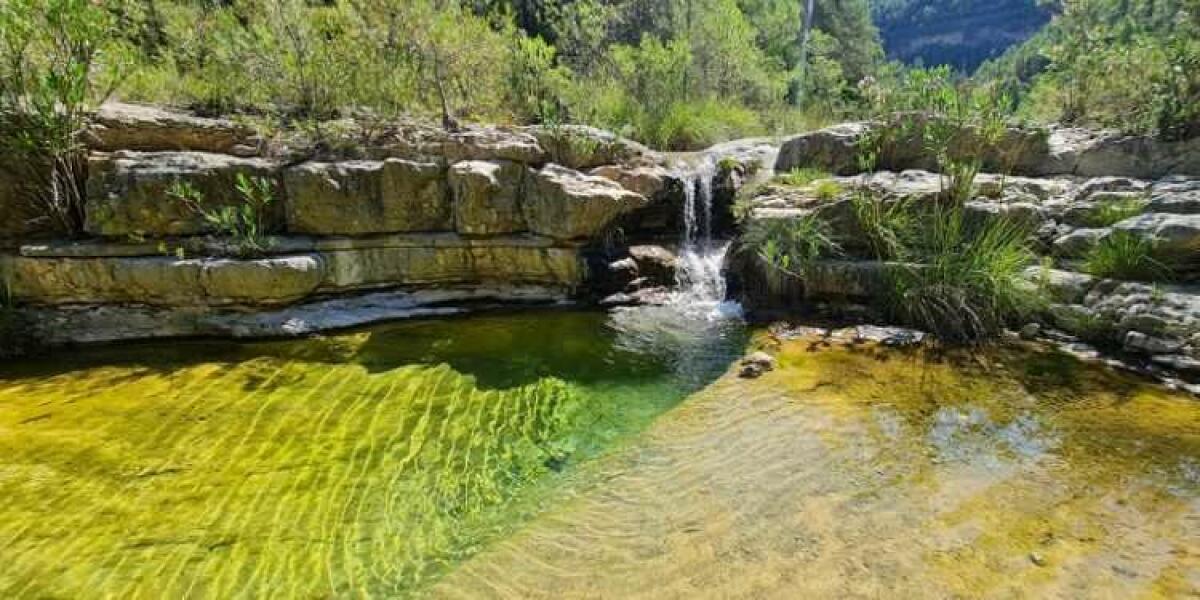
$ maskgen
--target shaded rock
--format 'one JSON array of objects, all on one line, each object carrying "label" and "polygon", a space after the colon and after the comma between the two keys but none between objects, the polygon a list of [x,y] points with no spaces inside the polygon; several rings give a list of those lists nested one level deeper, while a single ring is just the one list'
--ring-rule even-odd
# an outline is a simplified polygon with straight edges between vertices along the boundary
[{"label": "shaded rock", "polygon": [[229,120],[198,117],[192,114],[152,106],[114,102],[109,102],[102,105],[93,117],[84,138],[92,149],[109,152],[123,150],[154,152],[193,151],[249,156],[257,155],[259,142],[253,130]]},{"label": "shaded rock", "polygon": [[631,259],[636,265],[639,276],[647,278],[653,282],[663,286],[671,285],[675,282],[678,263],[678,257],[671,251],[661,246],[651,245],[637,245],[629,247],[629,252]]},{"label": "shaded rock", "polygon": [[759,377],[767,372],[774,370],[775,366],[775,359],[764,352],[755,352],[742,360],[740,364],[739,377],[744,378],[755,378]]},{"label": "shaded rock", "polygon": [[529,127],[525,131],[533,135],[541,146],[546,151],[549,162],[553,162],[575,170],[584,170],[606,165],[626,164],[643,157],[650,157],[656,159],[648,148],[638,143],[615,135],[607,131],[583,125],[563,125],[561,126],[539,126]]},{"label": "shaded rock", "polygon": [[1145,208],[1146,212],[1157,213],[1186,214],[1200,214],[1200,191],[1184,191],[1178,192],[1156,190],[1152,194]]},{"label": "shaded rock", "polygon": [[38,213],[24,194],[24,190],[20,179],[14,174],[6,170],[5,164],[0,164],[0,246],[4,239],[20,239],[44,232],[49,229],[49,225]]},{"label": "shaded rock", "polygon": [[378,287],[483,284],[542,285],[573,289],[583,281],[583,268],[577,252],[573,249],[526,246],[459,246],[386,247],[322,252],[327,268],[322,288],[329,290],[351,290]]},{"label": "shaded rock", "polygon": [[646,205],[648,201],[644,196],[625,189],[618,184],[602,177],[589,176],[557,165],[548,165],[536,173],[522,205],[524,216],[531,232],[563,240],[568,240],[594,237],[607,228],[618,216]]},{"label": "shaded rock", "polygon": [[326,235],[355,235],[402,232],[447,231],[452,229],[451,212],[441,168],[433,163],[420,163],[397,159],[382,161],[349,161],[337,163],[306,163],[286,170],[284,180],[288,197],[286,205],[287,228],[290,232]]},{"label": "shaded rock", "polygon": [[1170,354],[1179,351],[1184,345],[1183,341],[1175,340],[1169,340],[1148,335],[1139,331],[1128,331],[1125,336],[1123,345],[1126,350],[1149,354]]},{"label": "shaded rock", "polygon": [[[201,195],[203,204],[210,208],[239,205],[243,201],[236,189],[237,176],[264,177],[275,181],[275,165],[267,160],[252,158],[238,158],[226,155],[195,152],[172,152],[152,153],[123,152],[96,158],[90,163],[87,187],[88,194],[85,229],[89,234],[105,236],[150,235],[191,235],[212,232],[212,225],[181,202],[170,197],[168,191],[177,181],[192,185]],[[283,203],[276,199],[270,221],[277,227]]]},{"label": "shaded rock", "polygon": [[466,235],[492,235],[521,232],[528,230],[521,210],[520,201],[525,192],[526,168],[522,165],[511,162],[466,161],[454,165],[449,171],[449,180],[453,195],[455,228],[460,233]]},{"label": "shaded rock", "polygon": [[1111,229],[1105,228],[1094,229],[1084,228],[1075,230],[1054,240],[1053,245],[1053,250],[1055,254],[1062,257],[1071,258],[1081,257],[1085,255],[1101,241],[1111,233]]}]

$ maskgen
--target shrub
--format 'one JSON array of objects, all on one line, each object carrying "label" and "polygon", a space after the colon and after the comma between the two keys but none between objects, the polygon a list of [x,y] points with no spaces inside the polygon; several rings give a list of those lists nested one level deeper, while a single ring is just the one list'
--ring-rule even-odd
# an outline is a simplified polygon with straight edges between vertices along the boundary
[{"label": "shrub", "polygon": [[915,228],[909,200],[902,200],[889,203],[873,196],[869,192],[861,191],[851,196],[851,203],[859,230],[863,233],[868,247],[873,257],[878,260],[903,260],[908,253],[905,235],[911,235]]},{"label": "shrub", "polygon": [[102,63],[102,55],[112,46],[111,15],[98,4],[87,0],[10,0],[0,5],[0,151],[6,155],[8,168],[14,170],[15,180],[24,182],[18,193],[27,199],[41,221],[70,236],[82,231],[87,161],[85,151],[79,139],[90,108],[109,94],[117,79],[115,65]]},{"label": "shrub", "polygon": [[816,183],[813,187],[814,194],[819,200],[826,201],[830,201],[835,199],[842,194],[843,188],[841,184],[834,180],[830,179],[824,179]]},{"label": "shrub", "polygon": [[7,279],[0,279],[0,359],[20,356],[26,352],[30,341],[25,320],[18,310],[10,285]]},{"label": "shrub", "polygon": [[236,188],[241,201],[238,205],[210,208],[205,206],[203,195],[193,186],[186,182],[177,182],[168,190],[168,195],[182,203],[212,226],[216,233],[229,239],[232,252],[236,255],[246,257],[261,255],[270,247],[271,241],[267,235],[266,217],[268,209],[274,200],[273,185],[269,179],[259,177],[251,178],[238,173]]},{"label": "shrub", "polygon": [[943,206],[939,204],[913,223],[920,230],[910,234],[909,262],[905,262],[892,272],[887,308],[903,322],[930,332],[943,341],[953,343],[977,342],[997,335],[1005,327],[1033,314],[1044,303],[1041,292],[1026,281],[1023,271],[1036,260],[1030,246],[1028,229],[1006,219],[990,219],[970,230],[965,225],[961,206]]},{"label": "shrub", "polygon": [[1131,197],[1127,198],[1117,198],[1105,200],[1097,204],[1094,211],[1087,220],[1087,226],[1095,228],[1105,228],[1142,213],[1148,202],[1145,198]]},{"label": "shrub", "polygon": [[1127,280],[1152,281],[1167,281],[1173,278],[1172,269],[1166,264],[1154,258],[1154,243],[1131,232],[1116,230],[1102,240],[1087,253],[1084,262],[1084,271],[1097,277]]},{"label": "shrub", "polygon": [[785,173],[777,175],[772,179],[774,183],[795,187],[805,187],[824,179],[828,179],[833,176],[826,171],[815,168],[798,168]]},{"label": "shrub", "polygon": [[802,276],[814,260],[841,253],[841,247],[833,237],[828,224],[813,215],[809,214],[797,218],[783,219],[759,219],[750,223],[742,238],[740,250],[754,255],[771,269],[793,276]]}]

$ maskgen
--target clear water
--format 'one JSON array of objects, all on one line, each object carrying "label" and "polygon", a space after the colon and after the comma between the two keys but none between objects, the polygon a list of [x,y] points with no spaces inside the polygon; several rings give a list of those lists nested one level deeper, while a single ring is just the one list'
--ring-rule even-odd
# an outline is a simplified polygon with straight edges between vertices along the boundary
[{"label": "clear water", "polygon": [[0,564],[0,597],[48,597],[389,597],[412,594],[461,560],[540,512],[546,497],[583,463],[615,446],[722,373],[744,344],[746,335],[653,341],[615,329],[602,313],[546,312],[391,325],[356,333],[285,343],[184,343],[129,346],[77,352],[60,360],[0,366]]},{"label": "clear water", "polygon": [[[103,348],[0,369],[0,598],[448,597],[489,598],[1195,597],[1200,582],[1200,402],[1055,354],[1014,348],[960,357],[754,338],[730,320],[658,320],[655,313],[539,312],[396,324],[324,338],[282,343],[176,343]],[[766,345],[780,357],[779,368],[755,381],[738,379],[733,361],[751,346]]]}]

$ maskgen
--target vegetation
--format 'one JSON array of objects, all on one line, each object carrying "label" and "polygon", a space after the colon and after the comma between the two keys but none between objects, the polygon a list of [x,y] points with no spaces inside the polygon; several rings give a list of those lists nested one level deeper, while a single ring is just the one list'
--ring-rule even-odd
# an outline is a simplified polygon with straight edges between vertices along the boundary
[{"label": "vegetation", "polygon": [[1084,271],[1097,277],[1127,280],[1154,281],[1169,281],[1174,277],[1170,266],[1154,258],[1154,246],[1152,242],[1131,232],[1115,230],[1089,251],[1084,261]]},{"label": "vegetation", "polygon": [[759,219],[751,222],[742,237],[740,250],[754,255],[770,268],[790,276],[803,276],[815,260],[841,253],[840,243],[833,236],[828,224],[812,213],[795,218]]},{"label": "vegetation", "polygon": [[240,201],[237,205],[212,207],[206,205],[204,195],[188,182],[175,182],[167,193],[174,200],[182,203],[191,211],[202,218],[218,235],[227,239],[233,254],[244,257],[261,255],[270,248],[271,241],[268,235],[267,216],[274,199],[273,183],[268,179],[260,177],[248,177],[243,174],[238,174],[235,187]]},{"label": "vegetation", "polygon": [[816,182],[823,180],[829,179],[833,176],[824,170],[813,168],[798,168],[788,172],[777,175],[772,179],[772,183],[794,187],[806,187]]},{"label": "vegetation", "polygon": [[1149,200],[1143,197],[1120,197],[1104,199],[1097,203],[1087,220],[1087,226],[1097,228],[1109,227],[1115,224],[1142,213]]}]

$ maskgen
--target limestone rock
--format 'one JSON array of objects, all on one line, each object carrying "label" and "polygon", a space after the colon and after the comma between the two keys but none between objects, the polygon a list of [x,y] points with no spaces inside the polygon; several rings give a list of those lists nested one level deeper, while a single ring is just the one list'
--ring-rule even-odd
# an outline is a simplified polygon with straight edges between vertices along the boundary
[{"label": "limestone rock", "polygon": [[[166,236],[171,235],[190,235],[211,232],[213,226],[181,202],[169,196],[168,191],[176,181],[191,184],[203,197],[203,203],[210,208],[239,205],[242,200],[236,189],[237,175],[275,179],[275,165],[267,160],[252,158],[238,158],[226,155],[196,152],[122,152],[107,156],[101,156],[91,162],[87,186],[88,194],[85,229],[90,234],[110,237],[136,235]],[[273,208],[281,213],[282,203],[277,196]],[[280,219],[273,213],[270,220],[274,223]]]},{"label": "limestone rock", "polygon": [[259,143],[251,129],[224,119],[203,118],[187,113],[151,106],[113,102],[109,102],[102,105],[94,116],[87,132],[86,139],[93,149],[109,152],[123,150],[154,152],[175,151],[193,151],[251,156],[257,153]]},{"label": "limestone rock", "polygon": [[292,232],[325,235],[355,235],[404,232],[447,231],[452,229],[451,211],[442,170],[437,164],[415,162],[399,159],[388,159],[384,161],[351,161],[336,163],[306,163],[286,170],[284,180],[288,195],[286,215],[288,230]]},{"label": "limestone rock", "polygon": [[604,165],[613,165],[630,163],[636,159],[652,155],[651,151],[643,145],[596,128],[580,125],[564,125],[555,127],[541,126],[527,128],[527,132],[533,135],[548,154],[549,161],[577,170],[585,170]]},{"label": "limestone rock", "polygon": [[572,288],[582,282],[582,269],[577,252],[571,249],[524,246],[472,246],[375,248],[322,253],[328,266],[322,288],[333,291],[381,287],[463,285],[485,283],[500,283],[513,285],[532,284]]},{"label": "limestone rock", "polygon": [[656,198],[665,191],[671,178],[671,172],[658,165],[629,167],[614,165],[605,165],[591,171],[590,175],[602,177],[613,181],[625,188],[649,199]]},{"label": "limestone rock", "polygon": [[637,267],[637,273],[651,282],[661,286],[674,285],[678,263],[678,257],[671,251],[661,246],[651,245],[636,245],[629,248],[630,257]]},{"label": "limestone rock", "polygon": [[1069,258],[1075,258],[1084,256],[1102,240],[1110,234],[1111,230],[1107,228],[1081,228],[1072,231],[1055,239],[1053,243],[1054,253],[1059,256]]},{"label": "limestone rock", "polygon": [[858,162],[860,141],[871,131],[872,124],[864,122],[842,124],[791,138],[781,148],[774,167],[775,171],[783,173],[800,168],[810,167],[822,169],[837,175],[851,175],[861,171]]},{"label": "limestone rock", "polygon": [[1126,135],[1111,131],[1096,131],[1083,129],[1061,128],[1051,132],[1049,140],[1050,153],[1040,168],[1041,174],[1072,174],[1086,177],[1107,176],[1121,176],[1148,179],[1171,174],[1200,174],[1200,140],[1196,139],[1176,142],[1167,142],[1146,136]]},{"label": "limestone rock", "polygon": [[1029,267],[1024,274],[1027,279],[1044,287],[1055,300],[1069,304],[1077,304],[1083,302],[1088,293],[1098,280],[1094,277],[1086,274],[1057,269],[1045,269],[1041,267]]},{"label": "limestone rock", "polygon": [[449,181],[454,201],[455,229],[462,235],[493,235],[527,231],[520,204],[526,180],[526,168],[521,164],[505,161],[464,161],[453,166],[449,172]]},{"label": "limestone rock", "polygon": [[648,202],[644,196],[625,189],[618,184],[602,177],[589,176],[557,165],[548,165],[536,173],[522,207],[527,224],[533,233],[563,240],[568,240],[594,237],[604,230],[615,218],[632,210],[645,206]]},{"label": "limestone rock", "polygon": [[1128,219],[1115,225],[1112,230],[1128,232],[1153,242],[1156,254],[1175,260],[1179,259],[1188,260],[1197,258],[1200,254],[1200,214],[1184,215],[1149,213]]},{"label": "limestone rock", "polygon": [[533,165],[541,165],[548,161],[548,155],[538,142],[538,138],[528,133],[500,128],[478,127],[447,135],[442,143],[441,154],[449,164],[470,160],[504,160]]},{"label": "limestone rock", "polygon": [[165,257],[125,257],[101,259],[41,259],[11,257],[4,260],[3,268],[10,278],[15,298],[34,304],[105,304],[126,303],[177,306],[214,305],[270,305],[294,302],[312,293],[323,278],[322,262],[315,254],[247,260],[178,259]]}]

